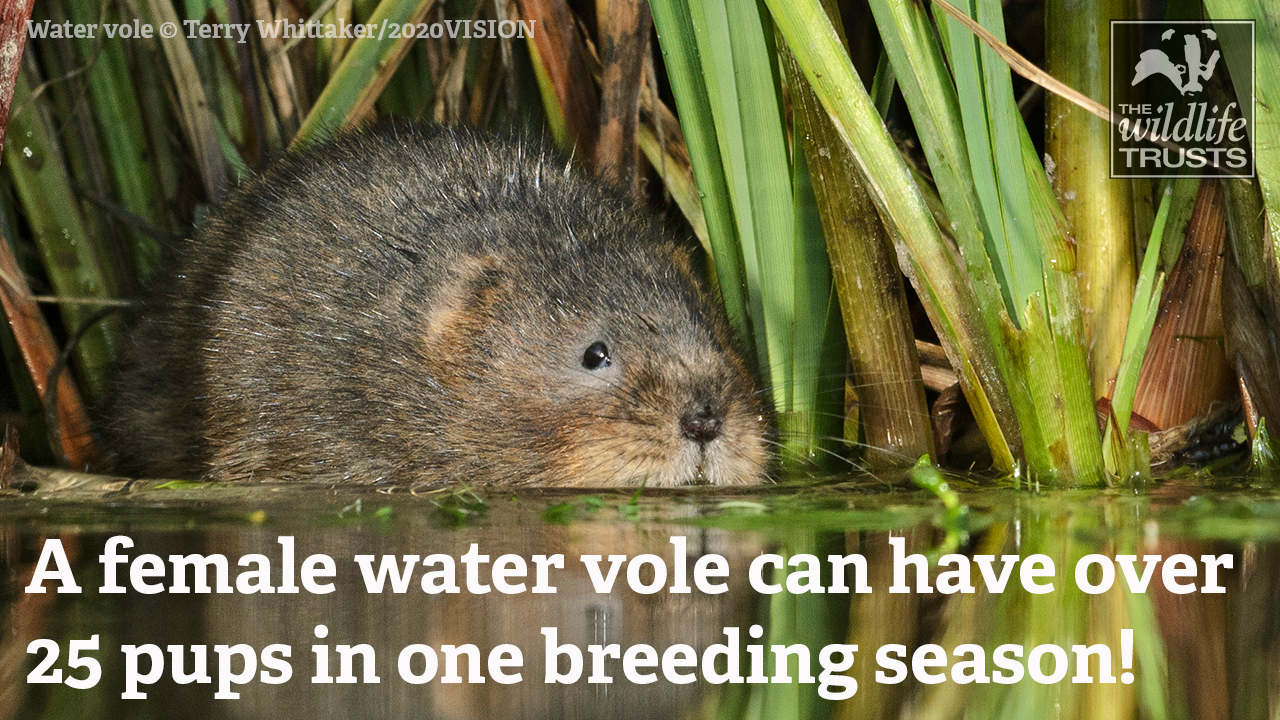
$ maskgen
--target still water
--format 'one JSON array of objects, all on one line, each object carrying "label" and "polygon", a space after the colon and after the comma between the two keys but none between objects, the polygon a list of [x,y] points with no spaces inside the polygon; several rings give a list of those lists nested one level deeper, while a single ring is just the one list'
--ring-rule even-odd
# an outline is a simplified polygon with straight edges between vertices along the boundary
[{"label": "still water", "polygon": [[742,492],[646,492],[430,491],[419,488],[221,487],[72,480],[0,491],[1,559],[0,718],[767,718],[1280,718],[1280,496],[1244,482],[1206,488],[1201,480],[1170,481],[1140,490],[1049,492],[974,489],[959,494],[963,507],[947,511],[935,495],[876,480]]}]

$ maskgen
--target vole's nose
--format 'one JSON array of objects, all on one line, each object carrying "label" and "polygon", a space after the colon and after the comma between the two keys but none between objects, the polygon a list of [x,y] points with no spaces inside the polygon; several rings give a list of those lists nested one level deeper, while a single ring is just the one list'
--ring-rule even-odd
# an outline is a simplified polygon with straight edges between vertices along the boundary
[{"label": "vole's nose", "polygon": [[682,433],[687,439],[705,444],[714,440],[720,436],[724,420],[724,412],[714,407],[710,404],[704,404],[685,413],[681,419],[681,427]]}]

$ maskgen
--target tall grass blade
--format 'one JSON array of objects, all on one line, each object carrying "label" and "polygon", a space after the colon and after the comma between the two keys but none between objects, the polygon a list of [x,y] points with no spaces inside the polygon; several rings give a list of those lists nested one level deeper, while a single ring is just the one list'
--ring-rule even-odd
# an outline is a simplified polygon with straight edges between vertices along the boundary
[{"label": "tall grass blade", "polygon": [[[1093,482],[1102,478],[1099,439],[1094,425],[1084,349],[1079,339],[1078,295],[1066,280],[1074,282],[1073,265],[1059,208],[1052,196],[1013,97],[1008,67],[991,42],[1002,48],[1003,24],[999,3],[971,3],[967,10],[986,26],[983,43],[956,18],[938,8],[935,17],[954,70],[955,86],[939,61],[931,65],[902,51],[904,47],[927,47],[927,26],[911,17],[911,6],[872,3],[891,59],[899,66],[912,69],[919,86],[904,86],[904,95],[916,118],[927,112],[942,113],[965,127],[964,137],[944,133],[921,140],[932,167],[936,156],[948,173],[966,165],[953,159],[964,152],[972,179],[958,172],[938,177],[940,194],[949,214],[956,212],[975,221],[957,226],[957,240],[974,278],[996,276],[1000,295],[980,294],[980,302],[988,327],[1005,342],[995,342],[1014,412],[1018,417],[1027,466],[1039,476],[1057,475],[1063,482]],[[1020,337],[1018,325],[1034,329],[1035,336]]]},{"label": "tall grass blade", "polygon": [[742,251],[757,354],[778,411],[785,413],[792,407],[794,366],[790,344],[795,320],[794,247],[790,240],[794,231],[791,178],[771,29],[753,4],[729,3],[722,0],[693,0],[690,9],[727,184]]},{"label": "tall grass blade", "polygon": [[[264,58],[264,81],[274,102],[274,117],[281,136],[285,139],[294,137],[300,124],[304,108],[291,62],[288,56],[288,45],[274,33],[260,34]],[[272,11],[268,0],[249,0],[249,7],[255,23],[274,24],[287,21],[283,16],[277,17]],[[349,41],[345,39],[320,40],[321,58],[327,53],[336,68],[336,58]],[[345,21],[351,24],[350,4],[347,3]],[[338,17],[329,17],[326,22],[338,22]],[[327,79],[331,73],[326,72],[320,76]]]},{"label": "tall grass blade", "polygon": [[793,397],[788,412],[795,416],[797,427],[782,437],[784,449],[794,454],[796,460],[806,464],[825,464],[838,450],[838,441],[843,432],[844,378],[848,354],[841,329],[840,310],[834,292],[823,227],[799,123],[793,124],[793,192],[795,227],[794,239],[796,259],[794,281],[796,304],[791,351],[794,357]]},{"label": "tall grass blade", "polygon": [[[1175,265],[1186,239],[1187,228],[1192,218],[1201,182],[1199,178],[1178,178],[1173,181],[1173,193],[1172,202],[1164,229],[1164,235],[1160,248],[1160,266],[1167,271]],[[1159,191],[1161,202],[1163,199],[1163,185]],[[1257,238],[1263,237],[1259,229]],[[1261,266],[1255,266],[1260,272]]]},{"label": "tall grass blade", "polygon": [[[180,33],[171,38],[162,38],[161,42],[177,93],[183,130],[194,153],[203,183],[210,200],[219,202],[227,189],[225,164],[216,129],[216,120],[210,110],[209,100],[200,78],[195,60],[184,36]],[[156,26],[171,22],[174,27],[182,27],[173,4],[167,0],[147,0],[150,20]]]},{"label": "tall grass blade", "polygon": [[412,39],[401,34],[397,39],[388,28],[400,28],[407,24],[420,22],[434,4],[434,0],[382,0],[365,23],[379,28],[379,35],[356,39],[303,121],[291,144],[291,148],[300,148],[328,138],[356,124],[370,111],[382,90],[412,45]]},{"label": "tall grass blade", "polygon": [[1047,305],[1059,373],[1051,378],[1056,401],[1049,406],[1062,414],[1063,438],[1076,482],[1097,483],[1103,481],[1104,465],[1085,340],[1074,253],[1067,242],[1066,222],[1025,125],[1018,123],[1021,139],[1023,164],[1027,179],[1035,231],[1040,240],[1044,257],[1043,270]]},{"label": "tall grass blade", "polygon": [[[1026,442],[1028,465],[1043,476],[1055,475],[1062,483],[1096,483],[1102,480],[1103,467],[1092,404],[1086,354],[1080,339],[1079,299],[1074,287],[1073,261],[1065,240],[1061,212],[1052,196],[1013,97],[1008,67],[992,47],[980,40],[956,18],[938,11],[937,22],[946,24],[949,54],[956,68],[956,80],[981,207],[993,237],[988,245],[1005,275],[1003,291],[1022,310],[1013,317],[1020,320],[1026,333],[1018,340],[1009,337],[1011,346],[1018,347],[1022,363],[1015,372],[1026,385],[1031,403],[1018,405],[1018,383],[1010,381]],[[1003,42],[1003,20],[1000,4],[979,0],[968,8],[996,42]]]},{"label": "tall grass blade", "polygon": [[[86,38],[78,42],[81,60],[91,63],[88,75],[89,95],[111,177],[124,209],[151,222],[164,226],[164,200],[153,173],[139,97],[130,74],[122,40],[93,40]],[[137,276],[146,278],[156,267],[160,258],[160,248],[154,239],[136,230],[129,230]],[[75,24],[90,25],[100,20],[87,3],[69,3],[71,19]]]},{"label": "tall grass blade", "polygon": [[[939,12],[935,16],[939,24],[946,23],[948,56],[953,66],[967,150],[974,178],[974,186],[986,223],[988,256],[997,273],[1011,319],[1019,323],[1019,309],[1024,307],[1033,293],[1044,292],[1040,276],[1040,255],[1031,219],[1027,183],[1022,161],[1018,126],[1021,122],[1012,93],[1008,68],[996,55],[956,20]],[[989,2],[976,2],[960,8],[976,18],[999,38],[1004,38],[1000,4],[991,9]]]},{"label": "tall grass blade", "polygon": [[[115,297],[116,290],[100,245],[91,238],[86,228],[49,119],[44,116],[42,103],[32,96],[32,83],[25,69],[19,76],[14,95],[14,106],[19,110],[11,117],[4,149],[4,160],[55,292],[59,295],[78,298]],[[120,346],[121,332],[119,318],[111,315],[90,327],[76,347],[73,357],[81,386],[90,402],[104,399],[107,388],[106,374]],[[80,304],[64,304],[60,310],[66,327],[73,332],[89,321],[97,308]]]},{"label": "tall grass blade", "polygon": [[697,51],[694,29],[688,5],[680,0],[650,0],[656,29],[699,192],[719,287],[731,323],[743,339],[755,336],[749,318],[744,262],[719,149],[708,93]]}]

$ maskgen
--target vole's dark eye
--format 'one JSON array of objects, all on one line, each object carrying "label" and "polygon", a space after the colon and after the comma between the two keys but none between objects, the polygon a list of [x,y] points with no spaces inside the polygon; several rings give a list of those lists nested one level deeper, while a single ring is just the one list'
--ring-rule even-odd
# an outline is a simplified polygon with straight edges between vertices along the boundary
[{"label": "vole's dark eye", "polygon": [[589,370],[595,370],[607,367],[611,364],[608,347],[602,342],[595,342],[586,349],[583,356],[582,363],[585,368]]}]

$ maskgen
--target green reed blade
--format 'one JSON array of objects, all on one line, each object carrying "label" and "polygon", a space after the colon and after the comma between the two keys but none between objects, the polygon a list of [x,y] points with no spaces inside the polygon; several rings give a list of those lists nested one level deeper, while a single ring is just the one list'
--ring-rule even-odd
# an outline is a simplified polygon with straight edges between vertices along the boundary
[{"label": "green reed blade", "polygon": [[794,282],[796,304],[792,350],[794,357],[793,397],[790,412],[804,414],[803,435],[783,438],[785,449],[798,454],[798,459],[808,463],[824,464],[838,448],[838,442],[843,434],[844,375],[848,355],[839,318],[839,306],[835,297],[822,220],[808,164],[799,122],[793,124],[793,178],[796,227],[794,237],[796,260]]},{"label": "green reed blade", "polygon": [[[93,59],[88,73],[89,97],[100,130],[99,135],[114,183],[124,209],[159,226],[166,226],[164,198],[154,176],[140,101],[125,53],[124,39],[84,39],[78,42],[81,59]],[[149,276],[159,263],[160,248],[155,240],[135,230],[129,231],[137,276]],[[72,22],[83,24],[97,23],[100,18],[90,3],[67,3]]]},{"label": "green reed blade", "polygon": [[723,0],[696,0],[690,3],[690,13],[708,91],[708,96],[742,252],[758,360],[779,411],[786,412],[792,405],[793,356],[790,346],[795,315],[794,248],[790,240],[794,230],[791,177],[772,40],[772,31],[754,4],[728,3]]},{"label": "green reed blade", "polygon": [[348,50],[304,120],[291,143],[291,147],[300,148],[331,137],[359,122],[370,109],[411,46],[414,40],[404,37],[394,38],[390,29],[421,21],[434,4],[434,0],[381,0],[365,24],[377,27],[379,35],[357,39]]},{"label": "green reed blade", "polygon": [[[227,185],[225,163],[215,127],[217,121],[210,110],[208,98],[200,79],[195,60],[184,36],[180,33],[172,38],[162,38],[161,42],[177,94],[183,129],[193,150],[203,183],[210,199],[216,202],[223,198]],[[147,0],[151,23],[158,26],[171,22],[174,27],[181,27],[180,20],[171,2],[164,0]]]},{"label": "green reed blade", "polygon": [[[1116,425],[1108,424],[1106,443],[1112,447],[1125,447],[1129,424],[1142,363],[1158,311],[1164,279],[1164,273],[1157,274],[1165,227],[1173,200],[1173,183],[1167,183],[1162,198],[1135,288],[1132,305],[1111,403]],[[1111,439],[1113,429],[1118,430],[1120,436]]]},{"label": "green reed blade", "polygon": [[[4,150],[4,162],[13,181],[17,197],[30,227],[55,293],[70,297],[115,297],[115,291],[101,244],[93,241],[85,227],[50,119],[44,115],[42,103],[32,95],[32,81],[24,70],[18,74],[13,106],[17,111],[11,118]],[[84,393],[90,402],[104,400],[107,388],[106,374],[116,356],[121,340],[121,324],[118,317],[112,316],[96,323],[81,339],[73,356]],[[60,310],[69,332],[79,329],[97,309],[81,304],[64,304]]]},{"label": "green reed blade", "polygon": [[527,46],[548,128],[557,147],[564,148],[571,148],[573,143],[563,110],[552,79],[535,43],[529,42]]},{"label": "green reed blade", "polygon": [[731,323],[743,339],[754,337],[749,316],[744,263],[718,143],[709,97],[698,55],[694,28],[688,5],[678,0],[652,0],[650,4],[654,17],[654,25],[658,36],[700,196],[719,287]]}]

